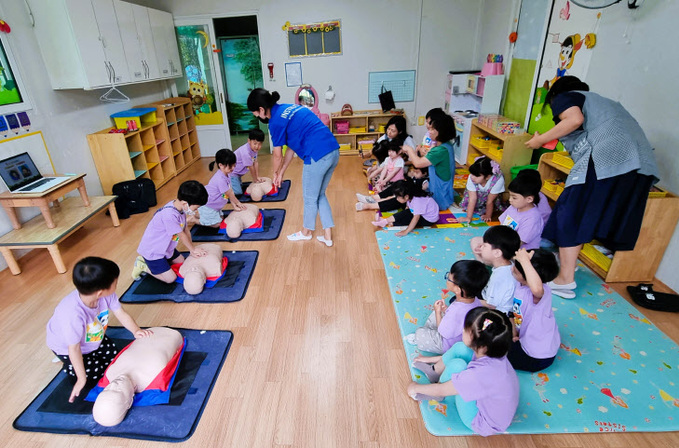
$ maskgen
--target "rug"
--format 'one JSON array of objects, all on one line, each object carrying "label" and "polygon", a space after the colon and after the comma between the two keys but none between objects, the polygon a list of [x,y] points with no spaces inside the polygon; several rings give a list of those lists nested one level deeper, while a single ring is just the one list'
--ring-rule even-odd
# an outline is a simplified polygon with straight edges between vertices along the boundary
[{"label": "rug", "polygon": [[[584,265],[580,264],[575,276],[578,286],[576,298],[570,301],[553,296],[553,308],[560,330],[562,345],[552,366],[539,373],[518,372],[521,390],[519,408],[507,432],[519,434],[647,431],[679,431],[679,348],[650,321]],[[412,333],[427,320],[436,300],[449,298],[442,275],[456,260],[471,259],[469,244],[471,237],[483,235],[485,228],[417,229],[407,236],[399,238],[390,230],[377,231],[376,235],[402,336]],[[437,436],[468,435],[472,433],[459,420],[454,405],[432,401],[420,403],[420,407],[427,431]],[[416,347],[403,340],[409,364],[418,355]],[[428,381],[423,373],[411,367],[413,380],[423,383]]]}]

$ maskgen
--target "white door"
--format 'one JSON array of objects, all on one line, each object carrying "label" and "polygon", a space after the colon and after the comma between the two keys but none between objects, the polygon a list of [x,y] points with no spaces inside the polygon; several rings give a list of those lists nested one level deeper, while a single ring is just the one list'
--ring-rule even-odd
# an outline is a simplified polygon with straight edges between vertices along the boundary
[{"label": "white door", "polygon": [[111,78],[115,84],[126,83],[132,81],[129,72],[120,32],[113,4],[113,0],[92,0],[95,15],[105,56],[112,74]]},{"label": "white door", "polygon": [[144,59],[141,46],[138,38],[134,15],[133,5],[129,3],[118,0],[114,0],[114,7],[122,41],[130,76],[132,82],[147,80],[147,71],[144,63]]},{"label": "white door", "polygon": [[82,61],[87,83],[90,88],[104,87],[110,85],[112,73],[108,65],[105,55],[103,46],[101,41],[93,6],[91,0],[67,0],[66,4],[69,16]]},{"label": "white door", "polygon": [[205,157],[212,157],[218,148],[236,149],[231,147],[224,92],[221,82],[222,77],[220,71],[218,58],[220,54],[217,48],[212,20],[207,19],[175,19],[175,25],[181,62],[180,69],[182,76],[175,79],[172,89],[175,95],[192,97],[197,130],[201,148],[201,155]]},{"label": "white door", "polygon": [[166,15],[172,16],[171,14],[166,12],[153,9],[148,9],[148,13],[151,31],[156,54],[159,72],[161,78],[167,78],[172,76],[169,52],[169,48],[164,27],[164,23],[166,20]]}]

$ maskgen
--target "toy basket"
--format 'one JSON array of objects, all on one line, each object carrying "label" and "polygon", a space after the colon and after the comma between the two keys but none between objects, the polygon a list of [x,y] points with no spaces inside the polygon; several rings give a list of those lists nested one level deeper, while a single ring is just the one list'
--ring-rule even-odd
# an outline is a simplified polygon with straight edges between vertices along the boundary
[{"label": "toy basket", "polygon": [[491,141],[488,137],[479,135],[472,138],[472,142],[475,147],[482,149],[487,149],[489,146]]},{"label": "toy basket", "polygon": [[349,132],[349,121],[347,120],[336,120],[335,123],[335,133],[340,134],[348,134]]},{"label": "toy basket", "polygon": [[503,153],[503,148],[501,147],[491,145],[488,149],[489,154],[493,157],[497,158],[498,160],[502,159]]},{"label": "toy basket", "polygon": [[570,169],[574,166],[574,162],[566,152],[560,151],[561,152],[557,152],[553,153],[553,162],[566,168]]},{"label": "toy basket", "polygon": [[602,253],[597,250],[593,245],[589,243],[584,243],[581,253],[584,255],[607,273],[612,263],[612,260]]},{"label": "toy basket", "polygon": [[349,128],[349,133],[365,133],[366,131],[366,127],[364,126],[353,126]]},{"label": "toy basket", "polygon": [[352,145],[349,143],[341,143],[343,144],[339,144],[339,150],[342,151],[349,151],[352,149]]},{"label": "toy basket", "polygon": [[557,190],[557,182],[553,180],[544,180],[543,184],[543,188],[548,191],[552,192],[556,192]]}]

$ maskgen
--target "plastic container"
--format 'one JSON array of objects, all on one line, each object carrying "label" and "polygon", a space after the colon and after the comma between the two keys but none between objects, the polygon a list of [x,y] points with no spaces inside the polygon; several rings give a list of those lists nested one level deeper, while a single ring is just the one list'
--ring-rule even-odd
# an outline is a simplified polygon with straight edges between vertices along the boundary
[{"label": "plastic container", "polygon": [[571,169],[574,165],[573,161],[567,153],[563,151],[553,153],[553,162],[566,168]]},{"label": "plastic container", "polygon": [[157,120],[156,117],[156,108],[138,108],[136,109],[131,109],[119,112],[110,116],[112,118],[117,129],[128,129],[128,121],[134,121],[138,130],[139,129],[146,125],[155,124]]},{"label": "plastic container", "polygon": [[365,133],[366,131],[366,127],[364,126],[354,126],[349,128],[349,133]]},{"label": "plastic container", "polygon": [[648,197],[651,198],[663,198],[667,196],[667,191],[664,190],[658,187],[652,187],[651,191],[649,193]]},{"label": "plastic container", "polygon": [[335,132],[338,134],[348,134],[349,132],[349,121],[347,120],[336,120],[335,123]]},{"label": "plastic container", "polygon": [[339,145],[339,150],[342,151],[349,151],[353,148],[352,147],[350,143],[344,143]]},{"label": "plastic container", "polygon": [[515,179],[519,172],[524,169],[533,169],[537,170],[538,168],[538,164],[534,164],[536,165],[530,165],[516,166],[511,168],[510,170],[511,176],[511,180]]},{"label": "plastic container", "polygon": [[612,260],[602,253],[597,250],[593,245],[589,243],[584,243],[581,253],[584,255],[607,273],[612,263]]}]

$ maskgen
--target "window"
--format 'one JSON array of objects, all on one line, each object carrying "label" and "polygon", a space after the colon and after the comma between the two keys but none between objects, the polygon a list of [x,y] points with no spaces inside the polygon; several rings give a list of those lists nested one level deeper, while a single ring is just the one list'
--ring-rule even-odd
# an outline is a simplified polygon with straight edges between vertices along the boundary
[{"label": "window", "polygon": [[339,19],[334,21],[318,22],[317,23],[292,25],[288,22],[283,26],[283,30],[287,32],[289,45],[289,57],[309,56],[334,55],[341,54],[341,28]]},{"label": "window", "polygon": [[26,96],[26,91],[17,71],[15,61],[8,45],[7,39],[4,33],[0,33],[0,115],[9,114],[28,110],[32,107]]}]

